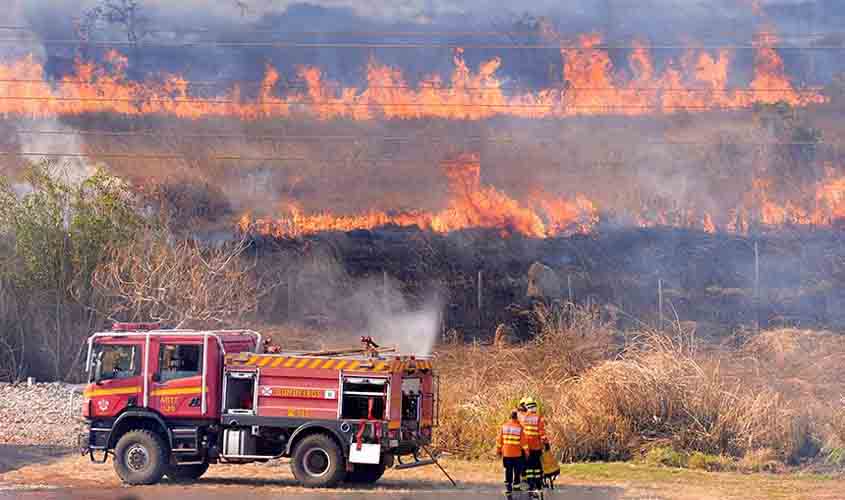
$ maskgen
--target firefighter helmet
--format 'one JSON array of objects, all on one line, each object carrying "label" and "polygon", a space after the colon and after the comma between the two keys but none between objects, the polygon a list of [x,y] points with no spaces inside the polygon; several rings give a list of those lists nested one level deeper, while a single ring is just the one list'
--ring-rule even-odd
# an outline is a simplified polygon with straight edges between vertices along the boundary
[{"label": "firefighter helmet", "polygon": [[534,399],[533,397],[528,396],[524,398],[523,399],[520,403],[522,405],[527,409],[531,410],[532,409],[536,409],[537,407],[537,403]]}]

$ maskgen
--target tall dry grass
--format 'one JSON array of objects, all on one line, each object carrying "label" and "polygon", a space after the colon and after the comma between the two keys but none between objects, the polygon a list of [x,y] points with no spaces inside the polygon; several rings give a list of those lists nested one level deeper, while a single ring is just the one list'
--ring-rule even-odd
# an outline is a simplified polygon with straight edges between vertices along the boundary
[{"label": "tall dry grass", "polygon": [[659,333],[650,333],[625,350],[619,359],[607,361],[568,381],[556,402],[557,407],[549,426],[564,460],[603,459],[628,459],[655,446],[668,446],[678,450],[741,457],[752,450],[773,449],[782,461],[795,461],[802,454],[811,438],[809,419],[797,403],[787,400],[773,389],[749,387],[727,375],[724,366],[714,353],[698,353],[693,346]]},{"label": "tall dry grass", "polygon": [[438,447],[468,458],[477,458],[490,454],[495,444],[495,433],[499,425],[522,397],[529,394],[537,398],[549,418],[555,419],[556,401],[569,380],[615,354],[618,349],[617,332],[605,325],[595,323],[588,314],[578,311],[569,319],[558,313],[539,311],[543,331],[534,341],[518,346],[502,346],[454,343],[440,347],[437,353],[437,368],[441,379],[440,426],[437,432]]},{"label": "tall dry grass", "polygon": [[[546,311],[543,315],[544,332],[536,341],[519,347],[461,346],[442,346],[437,363],[442,377],[441,426],[437,433],[438,446],[471,459],[490,454],[497,427],[522,395],[532,394],[541,400],[550,439],[563,460],[620,460],[647,454],[650,449],[666,446],[687,453],[697,452],[738,458],[773,457],[782,463],[795,463],[818,452],[820,444],[834,438],[845,420],[826,417],[821,404],[810,404],[802,393],[784,391],[782,379],[790,374],[788,361],[767,357],[750,345],[733,351],[712,346],[704,349],[690,332],[677,329],[670,333],[647,331],[622,338],[620,333],[579,313],[573,321],[564,321],[562,317]],[[826,402],[838,405],[839,398]],[[802,384],[813,385],[812,378]]]}]

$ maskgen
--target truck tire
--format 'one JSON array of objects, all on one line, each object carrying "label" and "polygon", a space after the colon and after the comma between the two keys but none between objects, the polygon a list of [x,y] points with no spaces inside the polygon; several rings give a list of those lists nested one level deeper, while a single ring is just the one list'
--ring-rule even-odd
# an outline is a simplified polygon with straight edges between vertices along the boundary
[{"label": "truck tire", "polygon": [[172,480],[178,482],[184,482],[198,480],[208,469],[210,465],[206,462],[201,464],[179,465],[170,465],[165,472],[165,475]]},{"label": "truck tire", "polygon": [[347,474],[346,481],[347,483],[370,484],[377,482],[383,475],[386,469],[383,464],[353,464],[353,470]]},{"label": "truck tire", "polygon": [[325,488],[334,487],[346,477],[346,467],[344,455],[335,440],[324,434],[314,434],[304,438],[296,445],[292,457],[291,466],[294,476],[303,486],[311,488]]},{"label": "truck tire", "polygon": [[149,430],[131,430],[119,438],[114,453],[114,469],[124,483],[132,485],[147,485],[154,484],[160,481],[165,471],[167,462],[166,456],[168,447],[159,435]]}]

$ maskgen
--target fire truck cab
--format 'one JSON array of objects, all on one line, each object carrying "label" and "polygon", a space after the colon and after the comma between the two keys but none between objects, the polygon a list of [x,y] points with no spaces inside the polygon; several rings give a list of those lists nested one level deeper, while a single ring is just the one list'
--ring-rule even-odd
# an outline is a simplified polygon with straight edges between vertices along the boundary
[{"label": "fire truck cab", "polygon": [[306,487],[330,487],[342,482],[375,483],[389,466],[401,469],[434,463],[434,455],[422,461],[419,452],[428,450],[437,417],[436,383],[430,359],[411,356],[386,355],[385,350],[370,347],[335,351],[262,353],[262,335],[248,330],[226,331],[163,330],[148,324],[116,324],[112,331],[97,333],[89,338],[88,357],[89,383],[84,392],[83,414],[88,423],[87,432],[80,436],[81,451],[102,464],[111,456],[117,475],[127,484],[154,484],[166,476],[174,480],[198,479],[213,463],[239,464],[288,457],[296,479]]}]

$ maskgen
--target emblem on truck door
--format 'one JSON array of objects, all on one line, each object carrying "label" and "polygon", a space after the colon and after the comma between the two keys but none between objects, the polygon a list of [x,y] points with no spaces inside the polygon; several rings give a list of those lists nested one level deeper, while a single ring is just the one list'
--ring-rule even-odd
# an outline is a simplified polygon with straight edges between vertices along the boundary
[{"label": "emblem on truck door", "polygon": [[109,407],[109,401],[105,399],[100,399],[97,404],[100,411],[103,412],[107,411]]}]

